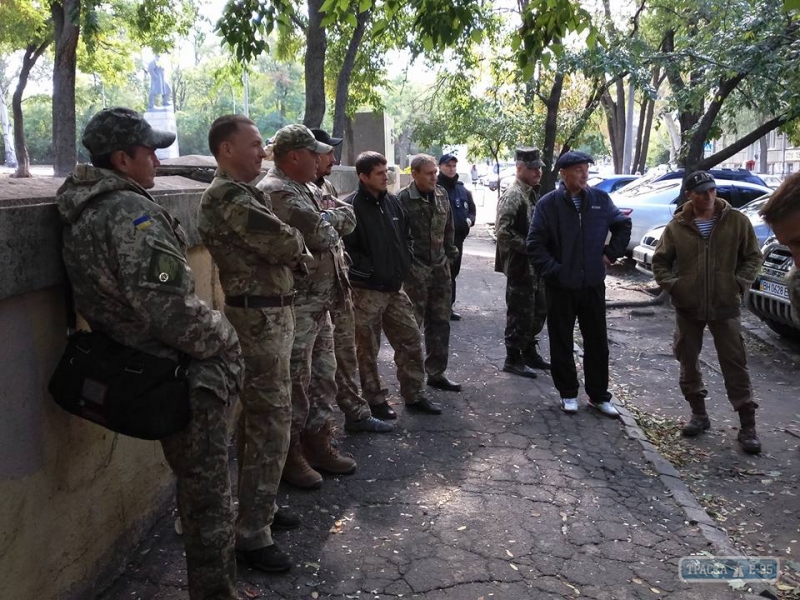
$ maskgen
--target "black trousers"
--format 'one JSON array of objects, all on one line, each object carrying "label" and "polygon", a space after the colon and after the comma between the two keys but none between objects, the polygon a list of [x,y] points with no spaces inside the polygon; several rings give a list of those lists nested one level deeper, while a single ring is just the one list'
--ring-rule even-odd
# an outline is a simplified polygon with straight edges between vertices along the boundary
[{"label": "black trousers", "polygon": [[456,278],[460,271],[462,260],[464,238],[455,237],[454,243],[458,251],[458,255],[456,259],[452,261],[450,266],[451,272],[452,291],[451,298],[451,304],[454,304],[456,300]]},{"label": "black trousers", "polygon": [[556,388],[562,398],[574,398],[578,396],[579,384],[573,353],[574,342],[573,337],[576,318],[584,341],[584,365],[585,387],[588,396],[595,402],[609,401],[612,395],[608,392],[609,378],[609,355],[606,324],[605,293],[604,285],[573,290],[547,285],[547,304],[548,308],[547,321],[551,361],[551,374]]}]

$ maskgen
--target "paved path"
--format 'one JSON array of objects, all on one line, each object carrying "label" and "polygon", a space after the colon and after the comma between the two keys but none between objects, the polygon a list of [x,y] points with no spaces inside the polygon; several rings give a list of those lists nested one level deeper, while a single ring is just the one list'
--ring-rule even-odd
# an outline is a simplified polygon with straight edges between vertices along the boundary
[{"label": "paved path", "polygon": [[[577,417],[561,413],[550,377],[543,375],[533,382],[500,372],[503,358],[504,278],[491,270],[493,246],[481,240],[468,242],[458,307],[465,320],[453,324],[450,377],[464,382],[464,393],[431,392],[447,411],[439,417],[404,414],[396,393],[389,348],[382,350],[382,370],[391,387],[400,418],[396,435],[344,435],[339,444],[358,459],[358,471],[351,477],[327,478],[321,491],[307,493],[284,489],[279,501],[302,514],[302,528],[277,536],[278,542],[294,558],[295,566],[290,575],[269,577],[250,570],[240,572],[242,597],[295,599],[328,598],[458,600],[514,600],[580,598],[620,600],[632,598],[729,599],[742,597],[724,585],[683,585],[676,576],[678,558],[711,548],[696,526],[692,526],[644,458],[640,445],[626,435],[621,423],[597,415],[582,405]],[[104,600],[187,598],[179,537],[173,532],[171,515],[165,517],[116,583],[98,597]]]}]

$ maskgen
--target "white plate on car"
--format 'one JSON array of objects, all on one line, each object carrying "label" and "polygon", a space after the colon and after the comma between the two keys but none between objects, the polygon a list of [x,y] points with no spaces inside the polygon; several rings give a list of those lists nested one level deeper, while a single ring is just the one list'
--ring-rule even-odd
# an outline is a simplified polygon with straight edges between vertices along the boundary
[{"label": "white plate on car", "polygon": [[762,292],[775,296],[784,298],[789,299],[788,289],[786,285],[780,284],[765,280],[761,280],[759,283],[759,287]]}]

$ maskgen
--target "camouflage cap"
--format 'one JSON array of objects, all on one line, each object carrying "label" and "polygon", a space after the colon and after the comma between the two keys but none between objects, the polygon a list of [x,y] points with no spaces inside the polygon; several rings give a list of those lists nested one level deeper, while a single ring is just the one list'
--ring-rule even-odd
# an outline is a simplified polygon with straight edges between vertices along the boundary
[{"label": "camouflage cap", "polygon": [[311,130],[305,126],[300,124],[292,124],[284,127],[277,131],[272,139],[275,155],[281,155],[294,150],[308,149],[318,154],[328,154],[333,148],[329,145],[321,142],[317,140]]},{"label": "camouflage cap", "polygon": [[82,143],[93,157],[105,156],[115,151],[138,145],[156,149],[169,147],[175,140],[176,136],[174,132],[153,129],[142,115],[130,109],[119,107],[115,107],[102,110],[93,116],[85,127],[82,138]]},{"label": "camouflage cap", "polygon": [[544,162],[542,161],[539,149],[534,147],[520,147],[516,149],[515,156],[515,161],[526,163],[527,168],[540,168],[544,167]]}]

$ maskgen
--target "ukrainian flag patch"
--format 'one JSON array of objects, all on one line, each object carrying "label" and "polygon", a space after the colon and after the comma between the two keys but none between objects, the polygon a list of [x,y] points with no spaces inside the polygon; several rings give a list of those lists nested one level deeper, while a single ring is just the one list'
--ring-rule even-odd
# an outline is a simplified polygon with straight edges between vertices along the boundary
[{"label": "ukrainian flag patch", "polygon": [[133,223],[135,227],[138,231],[142,231],[148,228],[152,224],[152,220],[149,214],[145,214],[134,220]]}]

